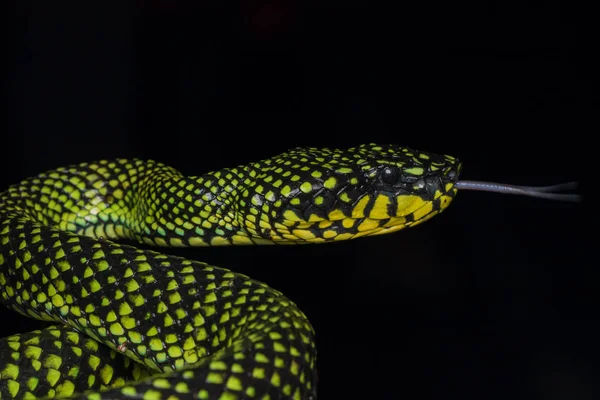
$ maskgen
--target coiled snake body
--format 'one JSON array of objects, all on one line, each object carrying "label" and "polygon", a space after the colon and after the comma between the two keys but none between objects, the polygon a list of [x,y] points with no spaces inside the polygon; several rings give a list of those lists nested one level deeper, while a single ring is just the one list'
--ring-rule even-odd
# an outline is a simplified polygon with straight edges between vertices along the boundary
[{"label": "coiled snake body", "polygon": [[68,397],[93,399],[108,398],[190,398],[231,400],[250,399],[317,399],[315,332],[305,315],[293,302],[265,284],[225,269],[114,242],[122,238],[159,246],[199,246],[324,243],[392,232],[425,221],[445,209],[453,199],[461,166],[455,157],[422,152],[399,146],[369,144],[347,149],[298,148],[266,160],[191,177],[158,162],[122,159],[81,164],[57,169],[25,180],[0,194],[0,298],[5,305],[27,316],[57,323],[43,330],[13,336],[0,340],[0,398]]}]

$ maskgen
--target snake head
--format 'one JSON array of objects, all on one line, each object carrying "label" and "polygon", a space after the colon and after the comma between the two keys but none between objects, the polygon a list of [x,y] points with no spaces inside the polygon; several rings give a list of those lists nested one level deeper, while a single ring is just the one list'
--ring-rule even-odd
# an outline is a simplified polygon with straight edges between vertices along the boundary
[{"label": "snake head", "polygon": [[444,210],[450,203],[457,191],[455,187],[461,168],[460,162],[452,156],[417,151],[407,147],[392,145],[366,144],[347,149],[297,148],[270,159],[253,164],[253,170],[258,171],[249,190],[253,211],[244,216],[245,223],[254,238],[281,243],[308,243],[341,240],[391,232],[423,222]]}]

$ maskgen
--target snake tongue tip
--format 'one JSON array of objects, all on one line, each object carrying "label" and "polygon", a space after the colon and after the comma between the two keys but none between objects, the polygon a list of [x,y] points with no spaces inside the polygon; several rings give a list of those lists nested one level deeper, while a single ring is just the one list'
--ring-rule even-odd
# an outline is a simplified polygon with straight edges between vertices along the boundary
[{"label": "snake tongue tip", "polygon": [[549,200],[572,202],[580,203],[583,199],[583,196],[579,194],[563,193],[557,193],[576,189],[579,182],[568,182],[554,185],[544,186],[523,186],[492,182],[474,181],[464,180],[456,182],[456,188],[462,190],[469,190],[518,195],[524,196],[541,198]]}]

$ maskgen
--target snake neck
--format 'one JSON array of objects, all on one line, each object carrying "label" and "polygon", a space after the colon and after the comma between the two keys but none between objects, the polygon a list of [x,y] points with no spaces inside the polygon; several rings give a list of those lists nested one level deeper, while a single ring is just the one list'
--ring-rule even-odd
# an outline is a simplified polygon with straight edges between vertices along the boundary
[{"label": "snake neck", "polygon": [[125,236],[153,245],[176,247],[189,246],[210,246],[240,244],[253,244],[248,231],[243,227],[245,203],[241,198],[243,193],[247,191],[244,185],[245,178],[243,169],[228,168],[198,176],[185,176],[171,169],[159,173],[154,169],[132,192],[131,198],[126,202],[130,206],[124,221],[131,221],[126,227]]},{"label": "snake neck", "polygon": [[112,161],[102,161],[61,168],[27,179],[0,194],[0,212],[6,216],[13,215],[26,218],[67,231],[99,239],[128,239],[152,245],[167,246],[201,246],[251,243],[248,232],[241,227],[240,207],[246,204],[239,199],[244,188],[245,173],[243,168],[224,169],[199,176],[187,177],[175,169],[154,161],[120,159]]}]

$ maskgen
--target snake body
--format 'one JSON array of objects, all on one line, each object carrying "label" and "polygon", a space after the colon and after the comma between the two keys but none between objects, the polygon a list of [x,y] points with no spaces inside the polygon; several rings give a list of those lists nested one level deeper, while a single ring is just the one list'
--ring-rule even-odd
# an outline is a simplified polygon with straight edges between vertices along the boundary
[{"label": "snake body", "polygon": [[196,176],[187,176],[159,162],[135,159],[104,160],[59,168],[27,179],[0,194],[0,300],[8,307],[27,316],[56,323],[45,329],[11,336],[0,341],[0,399],[56,397],[91,399],[118,398],[168,399],[185,398],[233,400],[248,399],[317,399],[316,335],[306,315],[290,300],[265,284],[225,269],[116,242],[125,239],[159,247],[325,243],[387,233],[421,223],[445,209],[454,197],[461,164],[452,156],[421,152],[403,146],[367,144],[348,149],[297,148],[271,158]]}]

